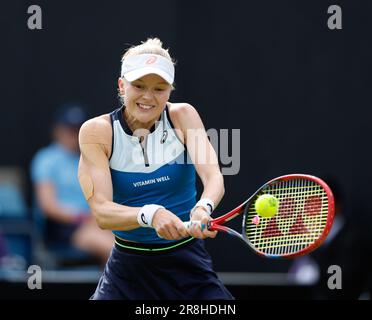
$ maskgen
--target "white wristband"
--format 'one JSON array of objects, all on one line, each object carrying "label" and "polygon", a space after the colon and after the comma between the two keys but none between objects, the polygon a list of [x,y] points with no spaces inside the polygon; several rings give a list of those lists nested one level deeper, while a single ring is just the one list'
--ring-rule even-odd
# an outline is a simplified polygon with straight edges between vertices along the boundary
[{"label": "white wristband", "polygon": [[138,213],[137,218],[138,223],[143,227],[152,227],[152,223],[153,217],[157,210],[162,208],[163,210],[164,208],[164,207],[160,205],[152,204],[148,205],[146,205],[141,208]]},{"label": "white wristband", "polygon": [[214,203],[211,199],[207,198],[203,198],[199,200],[191,211],[191,214],[197,207],[201,207],[205,209],[210,216],[214,210]]}]

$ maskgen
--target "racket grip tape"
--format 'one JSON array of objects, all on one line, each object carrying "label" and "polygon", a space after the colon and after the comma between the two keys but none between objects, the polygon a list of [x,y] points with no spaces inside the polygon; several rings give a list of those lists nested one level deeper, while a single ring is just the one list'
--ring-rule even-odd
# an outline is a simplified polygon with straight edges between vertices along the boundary
[{"label": "racket grip tape", "polygon": [[199,221],[186,221],[188,222],[183,222],[184,225],[186,229],[193,227],[194,225],[198,226],[201,230],[202,231],[207,227],[206,224],[202,223]]}]

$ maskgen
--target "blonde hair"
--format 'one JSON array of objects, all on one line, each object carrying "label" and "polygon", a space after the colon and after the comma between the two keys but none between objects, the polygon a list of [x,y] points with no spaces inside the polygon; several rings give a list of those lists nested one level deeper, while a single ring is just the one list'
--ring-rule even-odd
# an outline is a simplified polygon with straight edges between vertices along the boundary
[{"label": "blonde hair", "polygon": [[160,39],[155,37],[156,38],[148,38],[145,42],[141,42],[141,44],[136,46],[133,46],[126,50],[126,51],[123,55],[121,61],[123,61],[126,57],[131,56],[142,54],[155,54],[160,55],[170,60],[173,64],[175,63],[172,59],[169,53],[169,49],[167,49],[163,48],[163,44],[161,40]]},{"label": "blonde hair", "polygon": [[[140,45],[133,46],[126,50],[122,57],[121,61],[123,62],[127,57],[132,56],[143,54],[155,54],[160,55],[168,59],[175,65],[176,63],[171,57],[169,53],[169,49],[167,49],[163,48],[163,44],[161,40],[160,39],[155,37],[156,38],[149,38],[145,41],[142,41]],[[122,104],[124,103],[124,97],[121,93],[119,88],[118,91],[118,96]],[[174,85],[170,85],[173,91],[175,89]]]}]

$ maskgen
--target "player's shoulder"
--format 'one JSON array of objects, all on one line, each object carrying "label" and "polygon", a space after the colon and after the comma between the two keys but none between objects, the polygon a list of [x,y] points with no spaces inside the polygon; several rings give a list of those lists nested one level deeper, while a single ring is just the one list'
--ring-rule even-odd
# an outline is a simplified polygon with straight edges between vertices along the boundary
[{"label": "player's shoulder", "polygon": [[198,112],[195,107],[188,103],[169,103],[168,106],[169,114],[172,121],[176,128],[178,128],[184,131],[191,127],[201,127],[203,126]]},{"label": "player's shoulder", "polygon": [[97,130],[102,131],[111,130],[111,126],[110,115],[108,114],[103,114],[105,115],[98,116],[90,119],[83,123],[81,127],[80,131],[88,131],[88,132]]},{"label": "player's shoulder", "polygon": [[112,127],[109,113],[99,116],[90,119],[83,123],[80,129],[79,134],[79,139],[80,143],[107,143],[111,140],[112,136]]},{"label": "player's shoulder", "polygon": [[[173,123],[178,127],[183,127],[182,123],[183,124],[187,124],[190,121],[192,121],[196,119],[199,119],[199,115],[195,107],[188,103],[168,103],[168,108],[170,117]],[[179,124],[178,126],[176,125]]]},{"label": "player's shoulder", "polygon": [[175,117],[190,116],[197,114],[197,112],[196,110],[191,104],[187,103],[168,103],[168,108],[170,115]]}]

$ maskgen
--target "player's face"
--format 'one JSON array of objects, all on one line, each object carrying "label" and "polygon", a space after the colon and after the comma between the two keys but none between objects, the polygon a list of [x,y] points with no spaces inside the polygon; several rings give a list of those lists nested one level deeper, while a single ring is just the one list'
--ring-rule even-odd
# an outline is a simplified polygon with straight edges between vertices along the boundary
[{"label": "player's face", "polygon": [[166,104],[169,99],[171,91],[171,86],[161,77],[155,74],[150,74],[131,82],[119,78],[119,88],[125,95],[124,102],[128,113],[138,121],[142,123],[149,123],[158,119]]}]

